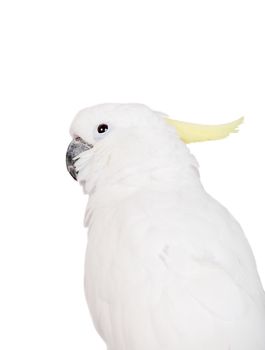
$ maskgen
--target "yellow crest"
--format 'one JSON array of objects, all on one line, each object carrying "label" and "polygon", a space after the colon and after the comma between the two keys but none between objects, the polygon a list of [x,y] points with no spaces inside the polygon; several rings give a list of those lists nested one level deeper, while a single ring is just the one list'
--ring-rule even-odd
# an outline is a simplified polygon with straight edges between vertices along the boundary
[{"label": "yellow crest", "polygon": [[181,121],[173,120],[174,119],[165,118],[166,122],[174,127],[177,131],[181,139],[186,143],[198,142],[221,139],[227,137],[230,133],[234,133],[238,131],[238,127],[244,120],[243,116],[242,118],[226,124],[214,125],[205,125],[189,123]]}]

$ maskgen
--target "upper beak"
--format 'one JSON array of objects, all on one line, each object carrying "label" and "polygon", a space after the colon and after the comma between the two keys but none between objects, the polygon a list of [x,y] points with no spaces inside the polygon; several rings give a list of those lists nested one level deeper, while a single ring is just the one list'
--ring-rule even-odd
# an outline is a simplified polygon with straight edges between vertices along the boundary
[{"label": "upper beak", "polygon": [[78,172],[76,171],[75,164],[78,158],[76,158],[79,154],[83,152],[92,148],[93,146],[87,143],[83,140],[80,138],[76,138],[69,144],[66,155],[66,163],[67,169],[71,176],[76,180],[77,180],[77,176]]}]

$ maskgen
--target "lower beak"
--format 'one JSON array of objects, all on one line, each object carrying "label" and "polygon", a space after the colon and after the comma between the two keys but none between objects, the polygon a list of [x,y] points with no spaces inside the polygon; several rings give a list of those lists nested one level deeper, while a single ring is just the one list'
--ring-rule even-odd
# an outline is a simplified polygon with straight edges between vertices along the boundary
[{"label": "lower beak", "polygon": [[69,144],[66,155],[66,163],[67,169],[71,176],[76,180],[77,180],[77,176],[78,172],[77,172],[75,167],[75,163],[78,159],[78,155],[85,151],[86,151],[92,148],[93,146],[87,143],[80,138],[76,138],[78,139],[75,139]]}]

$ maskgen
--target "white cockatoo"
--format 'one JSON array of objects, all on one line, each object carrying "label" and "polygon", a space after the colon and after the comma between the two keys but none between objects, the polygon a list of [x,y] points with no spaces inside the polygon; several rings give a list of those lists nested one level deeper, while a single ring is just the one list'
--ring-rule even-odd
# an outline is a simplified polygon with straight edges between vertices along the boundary
[{"label": "white cockatoo", "polygon": [[265,295],[257,271],[254,257],[240,226],[227,210],[209,195],[202,186],[199,175],[197,162],[185,143],[223,138],[235,130],[242,120],[218,126],[204,126],[171,120],[162,113],[153,111],[141,104],[103,104],[80,111],[71,125],[72,140],[67,153],[67,166],[72,176],[80,182],[89,198],[85,216],[85,224],[88,228],[88,238],[85,267],[85,293],[95,327],[106,343],[108,350],[265,350]]}]

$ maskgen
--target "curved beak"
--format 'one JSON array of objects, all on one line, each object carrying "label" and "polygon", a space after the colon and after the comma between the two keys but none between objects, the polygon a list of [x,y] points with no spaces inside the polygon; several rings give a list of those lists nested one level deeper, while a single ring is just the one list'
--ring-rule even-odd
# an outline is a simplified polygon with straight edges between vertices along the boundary
[{"label": "curved beak", "polygon": [[92,148],[93,146],[85,142],[85,141],[80,138],[76,138],[69,144],[66,155],[66,163],[67,169],[71,176],[76,180],[77,180],[77,176],[78,172],[77,172],[75,167],[75,163],[78,159],[78,155],[85,151],[86,151]]}]

